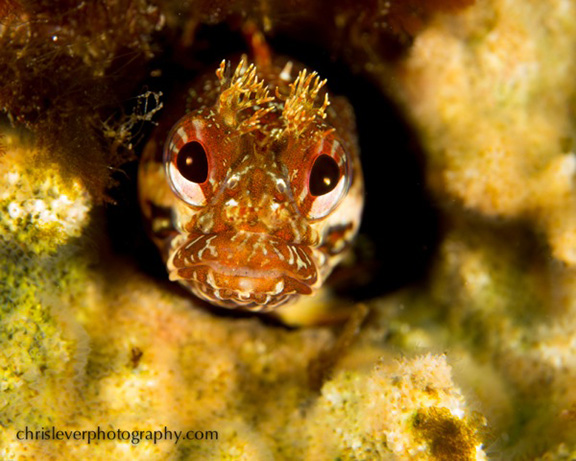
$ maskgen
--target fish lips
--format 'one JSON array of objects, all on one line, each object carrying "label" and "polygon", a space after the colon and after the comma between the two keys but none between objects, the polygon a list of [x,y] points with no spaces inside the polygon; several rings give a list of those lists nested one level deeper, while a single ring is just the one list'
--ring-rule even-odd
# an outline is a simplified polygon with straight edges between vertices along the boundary
[{"label": "fish lips", "polygon": [[302,244],[289,243],[266,234],[245,232],[229,233],[189,235],[185,241],[172,250],[168,265],[171,280],[176,280],[187,287],[199,297],[219,306],[260,311],[266,311],[295,300],[301,295],[311,295],[319,285],[319,273],[313,248]]}]

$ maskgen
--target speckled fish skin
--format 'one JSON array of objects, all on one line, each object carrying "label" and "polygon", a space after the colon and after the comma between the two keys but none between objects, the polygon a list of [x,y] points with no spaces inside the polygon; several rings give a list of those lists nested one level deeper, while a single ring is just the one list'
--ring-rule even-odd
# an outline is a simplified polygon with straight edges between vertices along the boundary
[{"label": "speckled fish skin", "polygon": [[[269,311],[317,291],[349,247],[359,227],[363,205],[363,182],[352,108],[344,98],[329,96],[320,78],[287,59],[274,59],[257,66],[249,65],[243,57],[235,67],[228,61],[189,88],[177,103],[186,110],[167,110],[144,150],[138,174],[140,204],[152,239],[162,252],[171,280],[179,282],[197,296],[215,305],[254,311]],[[191,145],[206,162],[206,174],[201,182],[195,183],[182,176],[182,155]]]}]

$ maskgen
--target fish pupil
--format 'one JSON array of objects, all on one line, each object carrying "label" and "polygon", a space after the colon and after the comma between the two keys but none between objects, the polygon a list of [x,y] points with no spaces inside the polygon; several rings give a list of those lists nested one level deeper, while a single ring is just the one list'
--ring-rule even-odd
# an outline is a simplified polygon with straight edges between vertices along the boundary
[{"label": "fish pupil", "polygon": [[309,189],[312,196],[319,196],[327,194],[335,188],[340,178],[340,170],[338,165],[334,159],[328,155],[322,154],[315,161],[312,167],[309,180]]},{"label": "fish pupil", "polygon": [[206,151],[200,142],[192,141],[183,146],[178,153],[176,164],[178,170],[183,177],[189,181],[196,183],[201,183],[205,182],[208,176],[208,161]]}]

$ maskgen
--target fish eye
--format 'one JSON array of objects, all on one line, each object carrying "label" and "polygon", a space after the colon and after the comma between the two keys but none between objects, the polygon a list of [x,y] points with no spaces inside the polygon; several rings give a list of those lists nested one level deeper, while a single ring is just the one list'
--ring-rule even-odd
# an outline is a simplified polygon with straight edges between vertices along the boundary
[{"label": "fish eye", "polygon": [[307,179],[307,185],[308,197],[304,202],[304,208],[309,219],[314,220],[320,219],[331,213],[338,205],[342,199],[347,194],[351,181],[351,174],[348,155],[342,146],[337,140],[328,143],[324,142],[320,142],[317,148],[317,155],[312,162]]},{"label": "fish eye", "polygon": [[200,184],[206,181],[208,176],[208,161],[206,151],[202,145],[196,141],[186,143],[178,152],[176,159],[176,167],[183,178],[194,183]]},{"label": "fish eye", "polygon": [[207,203],[205,193],[210,172],[210,162],[209,153],[202,139],[190,139],[191,135],[181,125],[177,125],[169,137],[165,145],[164,161],[167,178],[171,188],[178,197],[188,204],[194,206],[203,206]]},{"label": "fish eye", "polygon": [[321,154],[315,161],[310,172],[309,181],[309,191],[312,196],[322,196],[332,191],[337,185],[341,175],[339,166],[333,158],[325,154]]}]

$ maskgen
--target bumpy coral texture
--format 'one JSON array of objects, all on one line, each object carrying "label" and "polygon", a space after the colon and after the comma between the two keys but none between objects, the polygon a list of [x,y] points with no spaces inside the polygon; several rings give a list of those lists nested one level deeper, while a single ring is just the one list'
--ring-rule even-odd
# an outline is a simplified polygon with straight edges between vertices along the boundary
[{"label": "bumpy coral texture", "polygon": [[[64,420],[73,408],[76,384],[83,373],[86,338],[85,333],[78,327],[66,305],[80,298],[83,282],[84,258],[78,255],[78,249],[74,242],[81,234],[89,220],[90,199],[82,185],[76,180],[65,181],[55,165],[37,169],[22,161],[32,154],[31,148],[15,136],[5,136],[3,140],[7,151],[0,162],[0,208],[1,212],[0,283],[0,424],[4,429],[1,434],[3,458],[14,458],[19,453],[27,453],[27,447],[19,447],[14,453],[9,447],[15,442],[8,429],[13,425],[45,425]],[[63,412],[55,412],[53,408],[60,408]]]},{"label": "bumpy coral texture", "polygon": [[573,1],[529,2],[491,0],[450,17],[440,17],[417,37],[406,59],[396,68],[398,97],[420,133],[427,155],[427,178],[434,195],[444,208],[447,231],[437,258],[431,292],[433,303],[439,303],[442,321],[451,327],[444,344],[463,355],[462,369],[456,374],[476,390],[495,435],[492,450],[506,458],[543,456],[548,460],[574,457],[576,434],[573,430],[574,393],[572,384],[576,370],[574,361],[576,238],[576,160],[574,136],[576,30],[572,19],[576,13],[576,6]]},{"label": "bumpy coral texture", "polygon": [[[25,80],[27,92],[0,92],[3,109],[38,134],[51,116],[58,115],[60,129],[46,134],[50,142],[35,144],[26,136],[3,130],[0,180],[0,459],[424,459],[428,460],[511,459],[573,459],[576,455],[576,396],[573,385],[576,374],[576,282],[574,177],[575,3],[568,0],[486,0],[456,11],[414,13],[427,21],[407,30],[409,44],[395,61],[383,63],[378,32],[371,33],[362,14],[356,22],[342,1],[338,33],[368,31],[351,37],[349,51],[359,47],[352,66],[367,73],[396,98],[415,128],[426,156],[425,170],[432,198],[439,204],[444,230],[428,281],[368,302],[370,313],[358,336],[343,349],[339,327],[281,328],[253,318],[236,319],[214,315],[163,281],[144,274],[136,264],[109,251],[94,183],[87,184],[90,161],[75,169],[82,156],[67,154],[84,128],[102,126],[86,106],[80,109],[79,122],[67,115],[81,102],[76,98],[60,112],[41,96],[28,105],[23,95],[33,90],[35,79]],[[3,57],[37,45],[71,68],[83,68],[85,82],[105,74],[112,64],[108,56],[95,55],[89,29],[73,33],[74,10],[63,25],[63,48],[19,32],[26,29],[3,29]],[[19,441],[16,434],[25,427],[88,430],[217,430],[219,440],[145,441]],[[141,22],[115,25],[132,30],[100,50],[104,53],[143,45],[145,54],[152,53],[151,31],[178,22],[180,6],[163,13],[137,1]],[[224,7],[211,15],[202,10],[201,20],[217,24],[228,14]],[[26,2],[1,2],[0,14],[17,13]],[[25,59],[2,69],[22,76]],[[38,1],[40,17],[49,17],[51,4]],[[58,141],[72,124],[72,136],[62,140],[62,152],[54,154]],[[264,25],[273,29],[276,20],[264,14]],[[110,158],[101,153],[99,172]],[[395,17],[394,31],[407,22]],[[382,9],[378,17],[385,22],[388,10]],[[234,12],[244,4],[231,2]],[[92,130],[86,140],[99,139]]]},{"label": "bumpy coral texture", "polygon": [[456,460],[485,459],[477,429],[483,425],[483,421],[476,420],[474,414],[468,414],[463,395],[452,386],[451,371],[444,356],[425,355],[411,360],[383,360],[365,377],[364,373],[343,372],[325,385],[311,421],[312,432],[320,441],[324,439],[327,443],[313,446],[310,459],[325,459],[330,452],[333,457],[343,456],[348,459],[371,459],[392,458],[391,454],[400,459],[451,459]]},{"label": "bumpy coral texture", "polygon": [[430,155],[428,175],[433,189],[458,200],[464,206],[488,217],[522,218],[532,221],[546,236],[554,257],[571,266],[576,266],[576,199],[573,180],[576,167],[573,113],[575,104],[573,78],[576,67],[573,57],[576,48],[572,18],[576,12],[573,2],[559,1],[545,3],[529,2],[523,6],[511,1],[497,1],[463,13],[451,24],[439,22],[418,37],[404,66],[403,92],[413,117],[420,127]]},{"label": "bumpy coral texture", "polygon": [[[40,171],[26,166],[28,156],[35,154],[29,146],[20,147],[18,139],[9,138],[2,167],[3,245],[2,255],[1,390],[1,423],[0,456],[4,459],[22,458],[66,459],[199,459],[325,459],[330,456],[352,459],[394,458],[439,459],[454,446],[460,459],[484,459],[479,431],[482,426],[451,379],[451,369],[444,356],[425,355],[397,362],[385,347],[386,328],[377,322],[367,327],[356,347],[337,349],[341,354],[320,390],[314,384],[314,370],[321,370],[338,340],[337,330],[323,326],[290,330],[265,324],[255,318],[242,320],[218,317],[198,308],[194,301],[142,275],[129,263],[99,261],[93,250],[90,234],[101,227],[89,218],[90,200],[80,182],[64,180],[57,166],[46,166]],[[89,443],[85,440],[17,440],[21,430],[49,430],[53,427],[58,430],[135,430],[218,431],[218,440],[150,441],[109,440]]]}]

